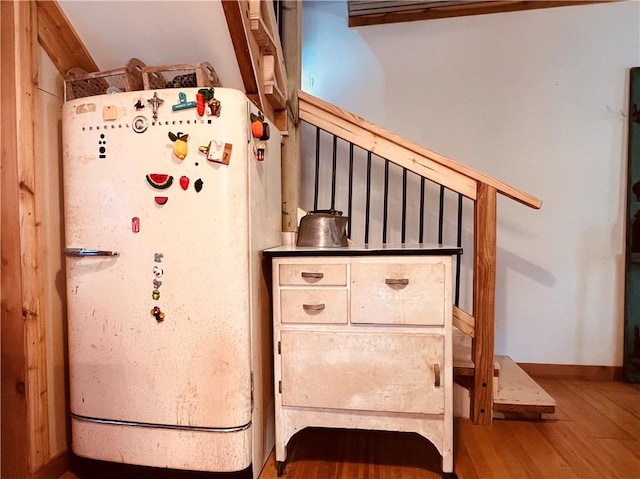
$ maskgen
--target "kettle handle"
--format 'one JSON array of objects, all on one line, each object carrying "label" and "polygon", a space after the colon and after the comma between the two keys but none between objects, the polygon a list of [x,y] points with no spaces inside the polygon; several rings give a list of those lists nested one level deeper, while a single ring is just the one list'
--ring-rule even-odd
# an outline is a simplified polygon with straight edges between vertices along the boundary
[{"label": "kettle handle", "polygon": [[318,210],[313,210],[308,212],[308,214],[329,214],[338,216],[342,216],[343,212],[338,210],[332,209],[322,209]]}]

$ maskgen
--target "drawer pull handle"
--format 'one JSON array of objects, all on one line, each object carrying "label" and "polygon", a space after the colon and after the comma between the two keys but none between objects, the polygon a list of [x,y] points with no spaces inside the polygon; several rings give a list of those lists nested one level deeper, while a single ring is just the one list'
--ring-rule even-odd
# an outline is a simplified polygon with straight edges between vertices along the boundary
[{"label": "drawer pull handle", "polygon": [[301,274],[302,278],[311,279],[322,279],[324,275],[323,273],[319,272],[301,272]]},{"label": "drawer pull handle", "polygon": [[392,286],[407,286],[409,283],[409,279],[405,278],[397,279],[390,278],[386,278],[385,280],[385,284]]},{"label": "drawer pull handle", "polygon": [[321,311],[325,309],[325,304],[321,303],[322,304],[303,304],[302,306],[304,311],[308,311],[312,312]]},{"label": "drawer pull handle", "polygon": [[434,370],[435,382],[434,384],[437,389],[438,386],[439,388],[441,384],[440,371],[440,365],[437,363],[435,363],[433,367]]}]

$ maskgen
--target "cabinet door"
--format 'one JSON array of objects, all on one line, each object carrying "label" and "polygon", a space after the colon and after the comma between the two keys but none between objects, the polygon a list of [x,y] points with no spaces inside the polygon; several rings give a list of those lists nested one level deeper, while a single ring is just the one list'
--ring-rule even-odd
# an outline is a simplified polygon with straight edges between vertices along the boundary
[{"label": "cabinet door", "polygon": [[351,322],[356,323],[414,325],[444,325],[446,274],[445,264],[441,262],[425,263],[382,263],[353,263],[351,271],[352,299],[351,308]]},{"label": "cabinet door", "polygon": [[284,330],[281,334],[282,406],[290,406],[358,410],[413,413],[442,414],[444,410],[443,336],[439,334],[347,332],[296,331]]}]

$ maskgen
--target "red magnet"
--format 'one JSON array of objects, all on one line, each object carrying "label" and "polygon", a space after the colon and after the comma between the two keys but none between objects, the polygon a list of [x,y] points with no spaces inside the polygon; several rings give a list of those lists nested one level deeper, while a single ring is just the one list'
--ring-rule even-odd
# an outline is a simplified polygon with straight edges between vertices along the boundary
[{"label": "red magnet", "polygon": [[139,233],[140,229],[140,221],[139,217],[133,217],[132,220],[132,232],[135,233]]},{"label": "red magnet", "polygon": [[173,180],[173,176],[166,174],[152,173],[146,175],[146,180],[153,188],[158,189],[165,189],[169,188],[172,184]]},{"label": "red magnet", "polygon": [[189,185],[189,178],[186,176],[181,176],[180,180],[179,181],[181,186],[183,190],[187,190]]},{"label": "red magnet", "polygon": [[163,205],[167,203],[168,199],[168,197],[160,196],[156,196],[155,198],[154,196],[155,203],[159,205]]},{"label": "red magnet", "polygon": [[262,142],[259,143],[255,145],[255,149],[256,159],[259,161],[264,161],[265,157],[266,144]]},{"label": "red magnet", "polygon": [[163,321],[164,320],[165,314],[164,314],[157,305],[150,310],[150,314],[155,317],[155,318],[158,323]]},{"label": "red magnet", "polygon": [[199,116],[203,116],[205,112],[205,98],[203,94],[201,93],[197,93],[196,96],[197,109],[197,113]]}]

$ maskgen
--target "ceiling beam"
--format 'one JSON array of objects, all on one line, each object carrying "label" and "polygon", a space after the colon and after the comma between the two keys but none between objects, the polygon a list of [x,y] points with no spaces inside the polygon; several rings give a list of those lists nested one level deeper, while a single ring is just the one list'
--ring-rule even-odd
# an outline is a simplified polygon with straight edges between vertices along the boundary
[{"label": "ceiling beam", "polygon": [[260,48],[254,35],[250,34],[250,9],[248,1],[236,0],[221,1],[226,18],[228,27],[244,86],[246,94],[267,117],[274,120],[273,110],[266,98],[263,85],[258,74],[263,71],[262,57],[260,53]]},{"label": "ceiling beam", "polygon": [[285,112],[288,95],[287,91],[288,83],[281,43],[273,5],[270,0],[225,0],[222,4],[243,82],[246,94],[266,116],[282,131],[287,131],[287,116]]},{"label": "ceiling beam", "polygon": [[529,1],[456,0],[416,1],[393,1],[347,0],[348,7],[349,27],[354,27],[424,20],[429,20],[463,16],[510,12],[546,8],[582,5],[597,3],[602,3],[619,0],[572,1],[574,0],[547,1],[543,0]]},{"label": "ceiling beam", "polygon": [[38,41],[50,58],[60,74],[64,75],[72,68],[77,67],[89,72],[98,71],[98,67],[67,18],[62,11],[57,1],[45,0],[36,0],[37,8]]}]

